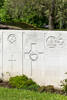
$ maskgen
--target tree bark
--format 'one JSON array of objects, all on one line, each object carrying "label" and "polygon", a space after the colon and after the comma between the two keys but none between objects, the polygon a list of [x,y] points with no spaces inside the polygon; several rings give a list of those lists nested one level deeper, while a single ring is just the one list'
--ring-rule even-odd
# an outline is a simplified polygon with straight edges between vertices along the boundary
[{"label": "tree bark", "polygon": [[49,14],[50,12],[49,17],[49,29],[52,30],[54,29],[55,15],[55,0],[52,0],[51,2],[51,6],[50,10]]}]

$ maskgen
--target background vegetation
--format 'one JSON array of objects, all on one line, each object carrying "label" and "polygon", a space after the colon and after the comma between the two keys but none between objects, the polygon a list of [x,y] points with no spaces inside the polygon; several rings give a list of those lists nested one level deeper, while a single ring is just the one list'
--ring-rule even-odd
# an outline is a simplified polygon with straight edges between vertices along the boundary
[{"label": "background vegetation", "polygon": [[57,29],[67,29],[67,0],[0,0],[0,23],[5,22],[5,23],[8,22],[16,22],[20,23],[21,21],[21,23],[26,22],[24,23],[32,24],[34,26],[41,28]]}]

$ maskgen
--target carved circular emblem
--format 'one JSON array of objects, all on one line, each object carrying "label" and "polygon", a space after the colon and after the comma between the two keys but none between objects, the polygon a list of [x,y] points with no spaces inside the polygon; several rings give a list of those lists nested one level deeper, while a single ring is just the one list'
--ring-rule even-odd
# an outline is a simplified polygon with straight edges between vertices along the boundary
[{"label": "carved circular emblem", "polygon": [[57,42],[58,44],[62,46],[64,43],[64,42],[63,38],[59,38]]},{"label": "carved circular emblem", "polygon": [[32,61],[36,61],[38,59],[38,55],[35,53],[30,53],[30,55],[29,56]]},{"label": "carved circular emblem", "polygon": [[8,41],[12,44],[16,41],[16,37],[15,34],[10,34],[8,37]]},{"label": "carved circular emblem", "polygon": [[46,39],[46,43],[49,48],[55,48],[56,46],[56,38],[54,36],[50,36]]}]

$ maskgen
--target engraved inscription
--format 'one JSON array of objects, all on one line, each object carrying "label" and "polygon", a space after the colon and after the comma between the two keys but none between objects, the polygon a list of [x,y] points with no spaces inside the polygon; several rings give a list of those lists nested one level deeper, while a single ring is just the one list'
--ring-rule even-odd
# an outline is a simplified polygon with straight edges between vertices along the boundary
[{"label": "engraved inscription", "polygon": [[37,44],[35,43],[31,43],[31,49],[29,51],[25,52],[25,56],[26,55],[28,54],[29,58],[31,61],[31,77],[32,75],[32,65],[33,67],[32,62],[39,60],[38,59],[40,54],[41,56],[43,53],[44,52],[34,51],[33,49],[33,45],[36,47]]},{"label": "engraved inscription", "polygon": [[64,42],[63,38],[59,38],[57,41],[57,42],[59,45],[63,45],[64,43]]},{"label": "engraved inscription", "polygon": [[54,36],[50,36],[46,39],[46,43],[49,48],[55,48],[56,46],[56,38]]},{"label": "engraved inscription", "polygon": [[7,39],[12,45],[16,40],[16,38],[15,34],[10,34]]},{"label": "engraved inscription", "polygon": [[11,62],[11,67],[13,67],[13,62],[15,62],[17,60],[13,58],[15,57],[12,55],[11,54],[11,58],[7,61]]},{"label": "engraved inscription", "polygon": [[32,61],[36,61],[38,58],[38,54],[31,52],[29,56]]},{"label": "engraved inscription", "polygon": [[47,47],[50,48],[56,48],[54,47],[58,46],[62,47],[64,43],[64,41],[61,35],[57,36],[59,37],[51,36],[47,37],[46,42]]}]

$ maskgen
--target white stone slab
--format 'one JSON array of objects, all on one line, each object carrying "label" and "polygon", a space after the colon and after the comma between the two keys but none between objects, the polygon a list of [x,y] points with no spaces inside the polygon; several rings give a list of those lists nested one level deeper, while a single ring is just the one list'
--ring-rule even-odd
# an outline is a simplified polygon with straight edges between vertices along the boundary
[{"label": "white stone slab", "polygon": [[21,32],[19,31],[4,31],[3,34],[3,73],[4,79],[6,79],[11,76],[20,75],[22,74],[22,30]]},{"label": "white stone slab", "polygon": [[[24,38],[24,68],[23,66],[24,70],[24,74],[25,74],[30,77],[31,77],[37,82],[41,85],[51,85],[49,84],[58,86],[60,85],[60,81],[64,79],[65,75],[64,73],[67,71],[67,59],[66,61],[67,57],[67,35],[66,37],[67,33],[66,35],[67,32],[55,31],[26,31],[24,35],[23,34]],[[33,57],[34,55],[35,57]],[[35,60],[33,59],[35,58]],[[32,57],[34,58],[31,58]]]},{"label": "white stone slab", "polygon": [[60,81],[66,78],[67,76],[66,74],[65,76],[65,72],[67,72],[67,31],[47,31],[29,30],[1,30],[0,33],[0,77],[1,77],[6,80],[10,78],[9,77],[17,75],[21,75],[24,74],[36,81],[38,84],[43,85],[54,85],[58,87],[60,86]]}]

